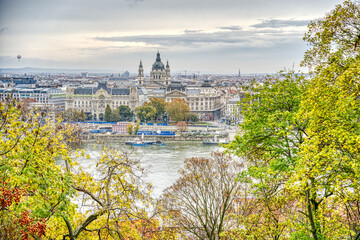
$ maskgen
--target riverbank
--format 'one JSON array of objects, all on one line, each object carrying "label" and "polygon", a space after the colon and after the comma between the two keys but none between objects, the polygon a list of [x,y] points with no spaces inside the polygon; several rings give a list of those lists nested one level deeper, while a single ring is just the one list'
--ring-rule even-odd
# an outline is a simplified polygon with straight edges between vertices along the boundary
[{"label": "riverbank", "polygon": [[[124,142],[129,140],[133,140],[136,138],[142,138],[142,136],[144,140],[153,140],[165,142],[165,143],[170,142],[200,142],[212,140],[214,139],[214,135],[197,135],[181,134],[173,136],[149,135],[139,136],[124,134],[88,134],[83,136],[83,142],[106,141],[113,141]],[[228,139],[228,134],[224,134],[222,135],[217,135],[217,139]]]}]

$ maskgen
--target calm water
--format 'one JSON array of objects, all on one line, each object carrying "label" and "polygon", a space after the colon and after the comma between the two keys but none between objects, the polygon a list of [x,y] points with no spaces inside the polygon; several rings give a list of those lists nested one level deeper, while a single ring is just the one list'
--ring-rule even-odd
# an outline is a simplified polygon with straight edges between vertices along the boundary
[{"label": "calm water", "polygon": [[[164,146],[156,146],[156,145],[140,147],[134,147],[134,156],[139,158],[144,166],[148,168],[146,179],[153,184],[155,196],[160,196],[163,190],[171,185],[179,176],[178,172],[183,166],[185,159],[191,157],[209,157],[212,151],[220,150],[220,147],[213,145],[204,145],[200,143],[185,142],[187,143],[168,143]],[[87,143],[82,146],[86,153],[90,155],[90,159],[79,159],[79,162],[82,167],[91,171],[95,170],[96,161],[100,158],[100,153],[102,146],[98,145],[94,148],[94,143]],[[122,143],[113,142],[109,142],[108,145],[116,149],[129,151],[133,148]]]}]

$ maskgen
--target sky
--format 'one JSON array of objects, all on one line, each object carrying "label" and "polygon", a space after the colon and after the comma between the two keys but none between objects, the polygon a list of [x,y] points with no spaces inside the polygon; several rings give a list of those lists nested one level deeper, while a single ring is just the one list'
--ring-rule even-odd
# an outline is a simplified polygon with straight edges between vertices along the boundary
[{"label": "sky", "polygon": [[[164,64],[168,59],[172,73],[184,72],[237,74],[239,70],[243,73],[271,73],[291,68],[299,69],[299,64],[308,45],[302,40],[309,21],[322,17],[343,1],[334,0],[178,0],[30,0],[0,0],[0,68],[17,68],[28,67],[43,68],[99,70],[120,72],[129,71],[136,74],[141,59],[144,66],[144,72],[148,74],[159,50]],[[22,57],[19,62],[16,58],[19,53]]]}]

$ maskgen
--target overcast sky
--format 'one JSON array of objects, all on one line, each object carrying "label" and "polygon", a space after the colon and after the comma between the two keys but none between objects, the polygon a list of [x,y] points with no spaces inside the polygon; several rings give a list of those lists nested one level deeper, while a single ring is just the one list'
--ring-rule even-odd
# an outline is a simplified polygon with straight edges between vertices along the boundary
[{"label": "overcast sky", "polygon": [[[309,21],[323,16],[343,1],[335,0],[212,0],[38,0],[0,0],[0,67],[28,67],[111,70],[121,72],[126,70],[135,73],[142,58],[145,72],[149,72],[159,49],[163,62],[169,61],[171,72],[178,72],[223,73],[236,74],[240,68],[242,73],[270,73],[294,66],[297,68],[308,45],[301,40]],[[22,55],[21,61],[17,61],[16,55]]]}]

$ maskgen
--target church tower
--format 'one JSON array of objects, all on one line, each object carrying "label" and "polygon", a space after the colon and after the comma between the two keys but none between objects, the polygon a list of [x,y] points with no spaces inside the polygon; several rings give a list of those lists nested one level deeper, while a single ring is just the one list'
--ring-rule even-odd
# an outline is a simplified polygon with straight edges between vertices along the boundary
[{"label": "church tower", "polygon": [[165,81],[166,85],[169,85],[171,83],[171,79],[170,72],[169,62],[167,61],[165,72]]},{"label": "church tower", "polygon": [[140,63],[138,73],[138,85],[144,85],[144,72],[142,62],[140,59]]}]

